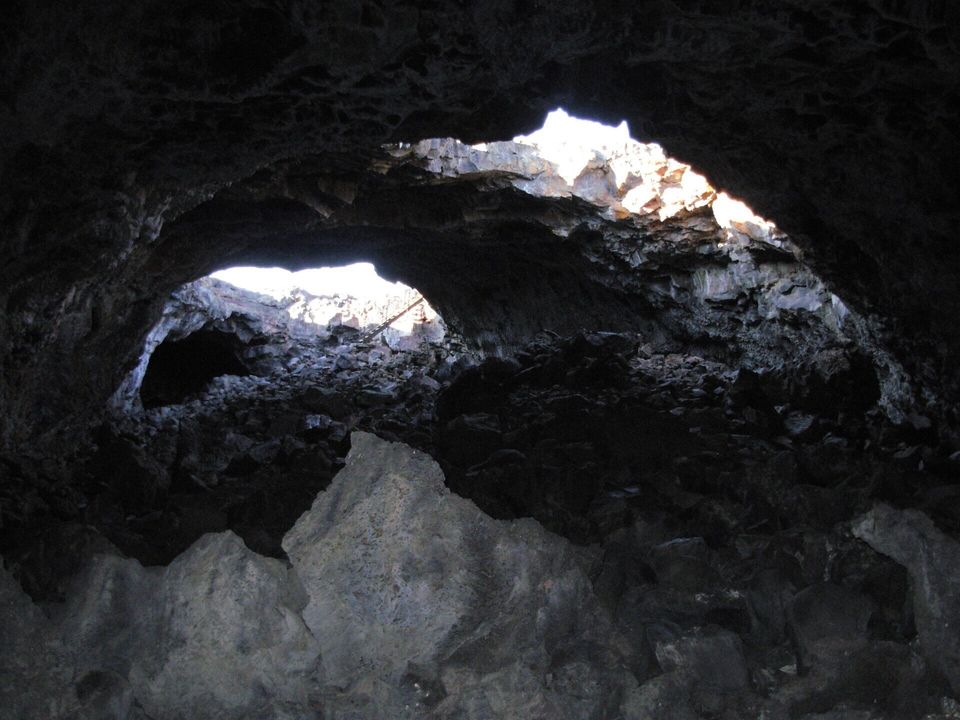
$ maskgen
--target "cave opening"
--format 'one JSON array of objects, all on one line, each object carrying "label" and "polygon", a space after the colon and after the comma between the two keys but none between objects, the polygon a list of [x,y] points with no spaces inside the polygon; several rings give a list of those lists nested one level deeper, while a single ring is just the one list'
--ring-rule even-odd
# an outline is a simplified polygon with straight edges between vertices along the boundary
[{"label": "cave opening", "polygon": [[[216,378],[256,376],[277,377],[311,364],[328,366],[349,361],[340,359],[360,342],[372,367],[398,353],[413,351],[444,340],[449,331],[442,319],[418,291],[399,282],[390,283],[379,276],[371,263],[290,271],[279,267],[237,266],[223,269],[178,288],[167,303],[162,318],[150,332],[138,364],[114,395],[119,404],[126,398],[138,398],[145,410],[180,403],[205,391]],[[242,385],[251,392],[254,386]]]},{"label": "cave opening", "polygon": [[240,357],[242,343],[235,335],[212,329],[201,329],[180,340],[162,342],[151,356],[140,390],[142,405],[147,408],[178,404],[190,396],[202,391],[214,378],[227,375],[246,376],[250,372]]},{"label": "cave opening", "polygon": [[[932,452],[929,420],[901,413],[902,375],[877,343],[871,322],[853,311],[807,263],[793,239],[657,146],[631,140],[627,124],[601,128],[557,110],[541,130],[509,141],[468,145],[449,137],[386,145],[364,161],[281,164],[185,213],[161,233],[155,260],[159,268],[203,237],[239,263],[179,286],[164,304],[80,471],[86,485],[80,524],[9,544],[24,586],[37,600],[61,599],[69,573],[47,560],[57,546],[108,547],[145,565],[178,568],[211,547],[254,564],[278,558],[287,572],[302,572],[312,603],[303,615],[324,633],[327,624],[419,627],[459,565],[501,594],[528,573],[546,594],[556,585],[624,640],[619,662],[639,682],[651,682],[684,666],[724,692],[706,702],[735,709],[813,672],[845,668],[851,654],[868,670],[897,652],[896,672],[917,682],[907,650],[918,634],[907,569],[861,543],[879,523],[850,525],[877,500],[926,511],[936,532],[960,530],[951,461]],[[404,683],[445,696],[444,684],[427,670],[405,668]],[[940,679],[924,679],[923,712],[943,689]],[[830,691],[795,706],[829,710]],[[857,708],[870,703],[870,693],[857,687],[848,696]],[[358,258],[374,263],[288,271]],[[388,274],[411,285],[378,279],[373,264]],[[357,640],[354,654],[380,651]]]},{"label": "cave opening", "polygon": [[[419,291],[400,282],[391,282],[379,276],[373,264],[361,262],[340,266],[313,268],[291,271],[278,267],[269,268],[245,266],[226,268],[212,273],[209,278],[223,281],[237,288],[272,298],[295,321],[326,328],[351,328],[370,340],[378,339],[395,348],[411,348],[418,342],[440,341],[446,333],[445,322]],[[411,338],[404,342],[399,342],[403,338]]]},{"label": "cave opening", "polygon": [[[243,718],[662,720],[957,720],[960,710],[960,246],[960,140],[960,3],[871,0],[763,2],[178,2],[142,0],[92,3],[6,2],[0,54],[0,628],[0,720]],[[326,298],[245,293],[210,274],[227,266],[298,269],[362,262],[420,292],[442,319],[443,337],[407,335]],[[568,113],[612,122],[582,141]]]},{"label": "cave opening", "polygon": [[[277,199],[258,186],[256,196],[220,207],[216,198],[171,225],[161,239],[174,253],[197,237],[217,237],[224,213],[248,223],[241,207],[256,206],[249,247],[227,235],[224,246],[240,261],[176,289],[147,337],[139,360],[113,396],[117,443],[142,465],[163,458],[145,480],[156,492],[119,499],[125,518],[151,515],[162,502],[171,522],[103,530],[126,552],[150,563],[167,563],[205,531],[228,527],[261,553],[282,558],[281,538],[346,461],[352,431],[364,431],[423,450],[440,462],[448,487],[498,519],[534,518],[549,530],[584,546],[601,542],[620,524],[632,522],[654,496],[669,504],[667,488],[736,495],[703,478],[708,454],[724,472],[738,472],[732,454],[768,453],[771,441],[788,447],[833,435],[846,415],[873,412],[882,394],[868,350],[855,345],[850,311],[803,262],[790,238],[658,146],[633,140],[626,122],[612,128],[556,110],[548,115],[541,130],[511,140],[467,145],[451,138],[384,146],[372,173],[332,180],[299,167],[278,186],[323,188],[310,202],[310,232],[301,231],[304,197]],[[698,532],[715,550],[729,542],[733,528],[713,518]],[[401,228],[384,219],[400,207]],[[317,207],[332,226],[315,227]],[[383,280],[373,264],[390,276],[411,284]]]},{"label": "cave opening", "polygon": [[[177,289],[148,337],[140,361],[115,396],[124,427],[145,442],[148,456],[175,445],[175,459],[161,475],[175,507],[204,495],[211,513],[143,541],[159,549],[124,548],[167,563],[205,528],[228,527],[261,553],[282,558],[281,537],[345,463],[352,431],[364,431],[423,450],[440,463],[448,487],[497,519],[529,518],[583,547],[603,542],[620,524],[628,524],[676,491],[744,500],[708,474],[742,472],[733,456],[768,454],[838,434],[846,417],[874,413],[883,393],[869,351],[852,340],[856,318],[806,265],[788,236],[656,145],[634,141],[625,122],[614,128],[574,117],[559,109],[549,114],[542,129],[510,141],[468,145],[449,138],[386,146],[375,173],[338,180],[307,175],[300,166],[283,187],[317,184],[324,192],[312,200],[333,222],[298,239],[303,200],[263,201],[253,247],[231,246],[233,256],[258,261],[221,269]],[[738,522],[786,522],[783,512],[749,506],[736,521],[711,518],[696,530],[711,550],[726,547]],[[216,232],[221,215],[206,216],[202,208],[170,228],[168,243]],[[174,411],[156,409],[201,390],[200,402]],[[384,207],[405,213],[401,228],[384,221]],[[139,380],[144,416],[128,399]],[[808,464],[798,473],[805,481],[822,473]],[[375,266],[411,285],[382,279]],[[414,285],[436,300],[436,311]]]}]

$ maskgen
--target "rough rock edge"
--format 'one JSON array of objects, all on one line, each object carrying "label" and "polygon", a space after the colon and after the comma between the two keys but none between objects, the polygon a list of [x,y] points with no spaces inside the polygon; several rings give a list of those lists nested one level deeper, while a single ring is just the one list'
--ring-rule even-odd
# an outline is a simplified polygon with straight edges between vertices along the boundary
[{"label": "rough rock edge", "polygon": [[[357,432],[347,466],[284,539],[295,568],[250,552],[232,532],[205,535],[167,568],[145,568],[133,560],[97,555],[77,582],[68,602],[45,618],[5,570],[0,573],[0,718],[133,716],[166,717],[297,717],[309,708],[323,707],[332,717],[387,716],[527,717],[545,712],[554,717],[600,717],[617,710],[622,698],[635,695],[636,681],[619,660],[618,639],[595,597],[585,570],[590,554],[547,532],[532,520],[498,521],[446,490],[439,467],[425,454]],[[346,593],[375,589],[380,577],[351,575],[351,558],[376,571],[377,561],[402,559],[405,548],[388,534],[368,561],[360,544],[331,552],[330,540],[336,533],[394,531],[419,522],[451,529],[456,537],[446,553],[412,559],[442,564],[459,573],[454,582],[442,573],[426,607],[416,597],[404,608],[404,592],[423,578],[415,574],[406,587],[381,585],[381,596],[395,613],[425,613],[408,632],[367,623],[355,612],[351,625],[333,625],[315,609]],[[351,641],[374,648],[379,635],[381,656],[366,660],[351,655]],[[370,509],[381,512],[382,523],[351,528],[350,519],[366,520]],[[354,668],[336,668],[337,652],[360,665]],[[423,551],[434,538],[409,536]],[[330,571],[346,555],[344,576]],[[327,552],[329,563],[321,568],[313,563]],[[402,507],[376,504],[396,497]]]},{"label": "rough rock edge", "polygon": [[960,544],[939,530],[928,516],[918,510],[898,510],[884,504],[879,504],[853,523],[853,534],[871,546],[875,550],[888,556],[905,567],[910,574],[913,588],[913,604],[920,645],[927,659],[949,682],[954,692],[960,694],[960,634],[956,631],[960,624]]}]

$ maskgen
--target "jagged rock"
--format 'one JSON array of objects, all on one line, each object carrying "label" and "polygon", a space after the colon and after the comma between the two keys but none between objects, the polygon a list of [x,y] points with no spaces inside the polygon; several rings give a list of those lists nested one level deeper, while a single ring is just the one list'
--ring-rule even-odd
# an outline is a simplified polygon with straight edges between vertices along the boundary
[{"label": "jagged rock", "polygon": [[[317,360],[292,373],[284,368],[308,345],[277,350],[271,375],[218,381],[186,403],[117,417],[103,437],[119,439],[123,452],[172,479],[141,515],[127,516],[114,490],[95,495],[83,516],[124,551],[150,563],[168,562],[204,533],[230,528],[258,553],[294,561],[283,592],[295,614],[320,591],[308,630],[320,653],[303,702],[336,718],[396,713],[476,717],[569,711],[640,717],[800,715],[871,703],[870,677],[882,677],[885,689],[873,703],[898,717],[918,717],[935,708],[943,687],[925,678],[926,663],[912,653],[905,575],[841,531],[864,499],[896,487],[900,497],[926,502],[937,495],[925,475],[904,476],[897,455],[912,447],[911,459],[934,463],[943,451],[901,444],[913,430],[892,431],[867,415],[852,429],[810,410],[812,432],[773,436],[792,409],[791,384],[808,376],[804,365],[755,374],[695,355],[658,352],[634,334],[581,333],[565,338],[544,334],[513,359],[488,359],[449,382],[437,347],[373,359],[368,344],[357,340],[318,348]],[[102,642],[96,630],[78,642],[101,646],[114,660],[63,680],[54,669],[44,682],[55,705],[145,712],[139,681],[124,669],[137,629]],[[50,542],[23,542],[6,557],[32,594],[43,584],[62,594],[72,555],[59,565],[44,561],[73,535],[49,533]],[[137,597],[159,590],[170,569],[140,573],[132,560],[95,560]],[[39,462],[13,466],[19,477],[50,496],[72,477],[62,466]],[[421,454],[367,438],[350,458],[351,469],[322,493],[350,450],[349,432],[359,427],[415,444]],[[525,575],[559,588],[542,635],[530,620],[552,595],[515,593],[510,582]],[[315,509],[299,521],[323,528],[324,544],[281,548],[281,538],[315,498]],[[81,466],[91,487],[112,487],[101,480],[123,476],[103,458]],[[190,683],[151,662],[153,685]],[[391,471],[380,475],[360,457],[371,442],[374,466],[386,461]],[[400,628],[376,620],[393,611],[412,621]],[[339,371],[329,361],[331,349],[356,367]],[[821,586],[824,576],[843,587],[839,601]],[[375,405],[355,400],[371,389],[385,390]],[[198,664],[210,650],[208,638],[198,634]],[[54,664],[64,669],[76,661],[65,649]],[[296,587],[301,573],[310,574],[309,595]],[[212,554],[232,557],[237,546],[212,547]],[[449,474],[444,482],[426,454],[431,453]],[[495,547],[513,548],[498,567]],[[567,612],[577,606],[590,631]],[[193,586],[203,570],[176,584]],[[583,548],[543,531],[557,531]],[[110,606],[105,615],[129,615]],[[243,703],[261,702],[236,692]]]},{"label": "jagged rock", "polygon": [[[957,714],[927,664],[956,681],[954,553],[960,381],[960,244],[956,243],[958,12],[957,3],[878,0],[772,3],[381,3],[198,3],[145,0],[92,4],[34,0],[5,7],[0,93],[0,551],[27,588],[62,587],[64,564],[45,562],[72,534],[55,526],[89,524],[123,550],[163,563],[211,526],[244,520],[244,537],[274,548],[288,521],[341,464],[355,426],[414,442],[444,464],[451,485],[507,518],[530,516],[588,546],[630,527],[629,555],[604,598],[634,623],[623,636],[642,685],[626,689],[622,715],[715,718],[885,715],[894,719]],[[312,346],[278,324],[191,314],[184,304],[164,317],[170,293],[222,264],[323,264],[363,258],[422,289],[477,348],[507,355],[546,329],[562,335],[596,329],[638,332],[645,351],[565,355],[556,334],[527,353],[518,372],[468,391],[435,419],[431,387],[412,392],[404,376],[438,366],[398,360],[372,380],[362,375],[409,340],[359,350],[361,314],[338,306],[340,327]],[[137,679],[121,670],[131,637],[91,634],[84,661],[117,650],[108,667],[67,663],[57,618],[38,617],[3,578],[15,625],[0,628],[22,660],[43,656],[41,671],[2,673],[5,706],[51,716],[146,715]],[[684,162],[627,138],[563,171],[528,143],[506,141],[560,103],[662,143],[779,224],[715,214],[725,200]],[[220,360],[236,350],[250,366],[170,394],[143,416],[129,390],[139,388],[144,357],[173,322],[185,332],[226,332],[237,341],[197,343]],[[742,636],[753,689],[704,694],[678,670],[649,678],[649,639],[670,643],[712,623]],[[832,628],[852,654],[833,671],[792,675],[781,627],[786,604],[803,636],[804,606],[825,578],[875,602],[863,645],[858,599],[841,600],[851,618]],[[919,640],[901,603],[902,573],[888,589],[872,582],[846,546],[850,519],[876,500],[929,509],[932,522],[899,510],[890,533],[877,515],[863,536],[910,568]],[[703,537],[701,593],[687,574],[671,589],[645,563],[665,540]],[[477,412],[495,415],[500,435],[474,456],[445,458],[438,427]],[[308,411],[295,397],[309,385],[335,386],[343,405],[314,410],[334,418],[328,427],[299,427],[273,418]],[[162,584],[165,574],[114,559],[101,561],[106,590]],[[92,462],[92,430],[105,420],[123,426],[131,445]],[[413,698],[433,700],[447,692],[431,668],[412,668],[401,682]],[[357,388],[397,381],[396,397],[366,408],[353,401]],[[761,395],[726,393],[736,366],[764,378]],[[564,697],[590,695],[589,672],[577,670]],[[747,631],[738,594],[746,588],[756,621]],[[523,462],[486,463],[503,448],[522,452]],[[262,716],[252,682],[235,694]],[[311,298],[299,297],[284,312],[316,314]],[[24,558],[37,537],[33,559],[50,572],[31,575]],[[190,619],[213,621],[190,595]],[[205,653],[214,647],[202,626],[195,634]],[[109,614],[129,615],[119,591]]]},{"label": "jagged rock", "polygon": [[736,635],[726,630],[715,633],[697,633],[674,640],[657,642],[656,647],[657,660],[665,672],[684,674],[694,682],[712,686],[722,691],[737,691],[749,686],[749,677],[740,642]]},{"label": "jagged rock", "polygon": [[346,467],[284,539],[284,546],[310,598],[303,617],[322,646],[325,681],[341,689],[335,705],[351,703],[379,716],[418,717],[430,711],[441,717],[604,717],[614,713],[631,676],[622,668],[616,635],[594,597],[586,572],[589,554],[544,531],[532,521],[496,522],[445,488],[439,467],[426,455],[363,433],[354,433]]},{"label": "jagged rock", "polygon": [[0,668],[4,668],[0,717],[37,718],[136,712],[155,719],[233,717],[294,718],[314,707],[329,717],[555,717],[609,717],[637,683],[625,668],[620,638],[594,595],[587,572],[593,555],[543,530],[531,520],[497,522],[446,489],[438,466],[422,453],[357,432],[346,468],[283,539],[294,569],[251,552],[233,533],[207,534],[167,568],[144,568],[135,561],[99,554],[77,579],[67,603],[45,618],[6,572],[0,574]]},{"label": "jagged rock", "polygon": [[101,555],[95,558],[78,580],[67,603],[48,620],[26,598],[8,575],[2,573],[4,613],[0,629],[6,641],[0,649],[0,666],[5,668],[0,717],[9,718],[106,717],[108,708],[122,718],[131,707],[141,708],[146,718],[205,718],[236,717],[295,718],[318,680],[314,673],[320,650],[298,614],[305,601],[302,589],[280,562],[253,554],[230,532],[205,536],[166,569],[144,569],[136,561]]},{"label": "jagged rock", "polygon": [[446,425],[441,434],[441,441],[447,455],[453,462],[468,467],[484,461],[503,444],[503,437],[499,427],[499,422],[497,416],[487,413],[477,413],[459,416]]},{"label": "jagged rock", "polygon": [[910,574],[913,591],[913,606],[921,647],[929,663],[946,677],[955,693],[960,693],[960,635],[955,631],[960,623],[960,544],[940,531],[926,515],[916,510],[899,510],[879,504],[853,524],[853,533],[876,550],[892,558],[905,567]]},{"label": "jagged rock", "polygon": [[715,585],[717,581],[716,573],[709,561],[709,550],[702,538],[679,538],[653,547],[650,554],[650,562],[659,582],[669,587],[696,592]]}]

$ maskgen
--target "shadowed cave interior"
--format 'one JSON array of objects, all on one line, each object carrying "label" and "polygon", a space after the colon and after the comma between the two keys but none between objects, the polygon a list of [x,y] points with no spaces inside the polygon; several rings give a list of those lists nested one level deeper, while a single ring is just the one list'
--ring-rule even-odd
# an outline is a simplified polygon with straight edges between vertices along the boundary
[{"label": "shadowed cave interior", "polygon": [[[957,16],[951,9],[866,2],[828,10],[791,2],[780,7],[511,8],[500,2],[446,10],[366,3],[325,14],[305,4],[241,6],[234,22],[211,10],[135,2],[83,18],[53,7],[15,10],[3,74],[0,245],[6,251],[0,327],[0,718],[446,718],[940,720],[960,715],[960,447],[955,317],[959,271],[949,190],[956,178]],[[72,41],[53,47],[43,28],[73,26]],[[258,272],[273,284],[242,286]]]},{"label": "shadowed cave interior", "polygon": [[154,352],[140,389],[141,402],[145,408],[149,408],[180,403],[189,396],[201,391],[216,377],[227,375],[243,376],[250,373],[237,355],[241,345],[236,336],[216,330],[200,330],[181,340],[161,344]]}]

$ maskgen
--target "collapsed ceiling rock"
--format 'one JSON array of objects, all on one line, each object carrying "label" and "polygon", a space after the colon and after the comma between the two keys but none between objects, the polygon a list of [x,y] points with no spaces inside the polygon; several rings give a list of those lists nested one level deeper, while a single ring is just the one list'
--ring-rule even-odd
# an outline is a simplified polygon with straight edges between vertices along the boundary
[{"label": "collapsed ceiling rock", "polygon": [[2,575],[0,666],[4,680],[0,688],[4,717],[45,718],[73,713],[142,717],[299,717],[312,708],[325,716],[442,717],[603,717],[617,712],[626,691],[636,684],[623,666],[619,640],[593,594],[587,572],[591,557],[529,521],[503,522],[490,519],[469,502],[450,494],[435,463],[422,453],[356,433],[346,467],[283,540],[293,569],[249,551],[234,534],[206,535],[162,572],[108,555],[97,555],[79,580],[70,601],[49,620],[28,600],[5,571]]},{"label": "collapsed ceiling rock", "polygon": [[[206,568],[218,554],[266,584],[260,594],[296,614],[287,645],[239,643],[277,667],[248,670],[243,652],[224,659],[263,692],[236,692],[228,683],[203,696],[209,675],[236,629],[187,638],[189,679],[159,665],[129,633],[112,640],[109,672],[83,666],[75,698],[62,688],[64,706],[152,707],[149,717],[176,717],[175,686],[194,699],[194,714],[230,699],[228,716],[282,711],[284,698],[305,696],[335,717],[360,704],[363,714],[392,713],[400,701],[437,718],[464,698],[479,717],[505,716],[559,703],[599,717],[643,717],[806,716],[845,706],[928,720],[950,704],[929,652],[919,654],[906,570],[849,536],[849,522],[877,499],[926,508],[942,529],[956,533],[960,517],[949,483],[956,465],[932,447],[908,445],[932,437],[892,426],[871,406],[879,394],[877,380],[854,350],[826,349],[796,367],[758,373],[688,354],[659,354],[637,334],[585,333],[562,339],[545,333],[510,358],[489,357],[472,366],[449,339],[397,353],[349,328],[317,328],[299,337],[284,305],[204,281],[172,301],[194,327],[223,321],[252,343],[243,358],[262,374],[220,378],[182,404],[151,408],[122,407],[97,436],[93,456],[68,463],[12,466],[14,483],[2,493],[4,560],[23,588],[58,617],[95,603],[74,573],[93,552],[111,555],[94,561],[133,575],[142,592],[194,596],[145,577],[177,577],[200,556]],[[562,590],[556,635],[530,636],[537,588],[552,582]],[[292,561],[300,590],[277,588],[264,554]],[[476,648],[470,625],[512,632],[511,639],[460,655],[454,647]],[[497,597],[476,607],[462,583],[481,583]],[[83,633],[57,656],[67,663],[96,637]],[[356,427],[416,445],[417,452],[363,435],[348,435]],[[9,618],[33,616],[14,583]],[[529,647],[527,670],[518,672],[516,635]],[[180,303],[205,288],[212,303]],[[191,599],[189,617],[216,611]],[[111,630],[130,621],[110,606]],[[287,652],[298,654],[280,683],[281,666]],[[242,606],[246,624],[264,608]],[[143,673],[126,672],[125,658],[135,658]],[[82,662],[100,663],[95,649]],[[405,666],[412,653],[423,663]]]},{"label": "collapsed ceiling rock", "polygon": [[928,660],[950,683],[955,693],[960,692],[960,644],[955,629],[960,620],[960,590],[957,585],[960,574],[960,544],[937,529],[928,517],[917,511],[899,511],[884,504],[873,509],[854,524],[853,533],[876,550],[889,556],[905,567],[911,575],[913,594],[913,605],[921,647]]},{"label": "collapsed ceiling rock", "polygon": [[[383,272],[419,288],[427,299],[466,340],[490,353],[509,354],[543,329],[565,334],[582,329],[643,332],[661,352],[691,352],[756,369],[778,368],[831,347],[857,346],[870,359],[881,382],[881,406],[898,423],[912,415],[948,419],[949,409],[934,396],[922,396],[888,346],[875,320],[852,311],[803,261],[800,249],[788,238],[765,221],[724,221],[714,209],[719,197],[706,181],[684,165],[633,141],[606,156],[597,155],[571,186],[536,148],[509,141],[473,147],[454,140],[431,140],[412,146],[392,146],[352,156],[319,155],[278,163],[222,191],[165,226],[155,242],[130,258],[132,275],[117,278],[113,303],[131,309],[129,334],[104,326],[73,340],[92,350],[102,342],[123,344],[122,352],[100,354],[91,378],[77,393],[63,394],[56,383],[42,386],[29,405],[52,417],[44,437],[54,438],[65,425],[92,421],[111,393],[121,404],[130,402],[151,349],[177,321],[158,298],[203,270],[225,263],[318,265],[372,259]],[[584,174],[600,172],[608,185],[606,194],[584,190]],[[649,188],[652,199],[630,211],[628,197],[639,188]],[[948,435],[950,425],[937,421],[937,427]],[[15,431],[30,434],[26,420]]]},{"label": "collapsed ceiling rock", "polygon": [[[791,541],[808,556],[792,578],[775,569],[785,548],[740,545],[740,559],[767,569],[742,577],[722,550],[690,536],[663,540],[668,525],[641,521],[600,546],[576,547],[530,520],[496,521],[447,489],[439,466],[424,452],[355,432],[345,467],[282,539],[291,565],[256,554],[230,532],[205,535],[166,568],[146,568],[115,553],[95,554],[75,580],[66,603],[42,613],[6,571],[0,572],[0,697],[3,717],[292,717],[315,711],[329,717],[601,718],[814,717],[842,702],[853,708],[878,707],[884,717],[946,718],[937,698],[942,689],[903,639],[878,639],[872,618],[884,607],[902,610],[876,583],[884,574],[884,559],[836,535],[832,561],[813,536]],[[921,643],[934,666],[953,674],[942,640],[930,637],[926,605],[917,607]],[[860,522],[857,532],[886,551],[885,516]],[[824,584],[822,562],[846,574]],[[784,643],[787,622],[798,646],[794,656]],[[918,590],[917,601],[939,597],[935,590]],[[906,560],[912,574],[921,571],[913,556]]]},{"label": "collapsed ceiling rock", "polygon": [[388,355],[394,350],[416,350],[422,343],[441,342],[448,333],[444,321],[431,310],[423,313],[422,322],[411,322],[408,330],[396,330],[386,322],[402,314],[423,297],[413,290],[378,301],[336,296],[317,296],[297,288],[281,300],[242,289],[213,278],[202,278],[176,290],[164,306],[162,317],[147,335],[138,362],[114,393],[109,403],[114,413],[136,413],[140,408],[179,403],[204,389],[215,377],[277,374],[283,370],[292,371],[307,362],[315,362],[335,346],[340,335],[355,333],[357,340],[369,335],[383,343],[381,352]]},{"label": "collapsed ceiling rock", "polygon": [[[184,717],[579,717],[659,720],[767,717],[773,720],[944,720],[959,716],[955,635],[960,443],[960,247],[958,243],[960,51],[956,4],[852,0],[842,3],[462,3],[458,4],[238,2],[228,8],[179,0],[68,4],[39,0],[7,9],[0,58],[0,543],[0,717]],[[243,311],[233,318],[187,298],[186,285],[225,265],[335,266],[362,259],[417,288],[483,359],[442,342],[397,351],[341,330],[322,343]],[[200,332],[227,332],[250,375],[221,375],[172,404],[143,409],[138,396],[155,347]],[[629,127],[682,161],[634,145],[561,168],[514,138],[556,106]],[[777,223],[719,221],[717,190],[731,193]],[[361,433],[341,474],[356,429],[418,448],[389,445]]]}]

